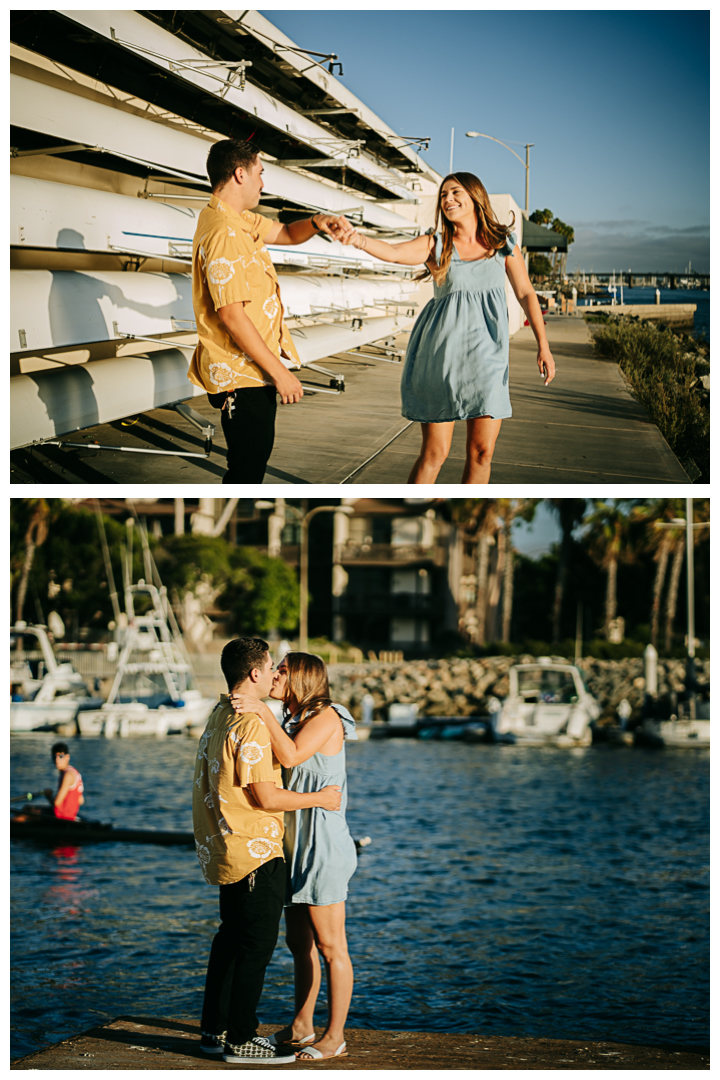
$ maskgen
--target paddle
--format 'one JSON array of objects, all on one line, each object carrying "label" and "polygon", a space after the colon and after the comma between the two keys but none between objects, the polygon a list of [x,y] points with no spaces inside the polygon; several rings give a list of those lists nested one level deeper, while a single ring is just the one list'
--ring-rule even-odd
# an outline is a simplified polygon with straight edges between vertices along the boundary
[{"label": "paddle", "polygon": [[38,798],[45,797],[45,791],[41,791],[33,793],[32,792],[10,798],[10,802],[31,801]]}]

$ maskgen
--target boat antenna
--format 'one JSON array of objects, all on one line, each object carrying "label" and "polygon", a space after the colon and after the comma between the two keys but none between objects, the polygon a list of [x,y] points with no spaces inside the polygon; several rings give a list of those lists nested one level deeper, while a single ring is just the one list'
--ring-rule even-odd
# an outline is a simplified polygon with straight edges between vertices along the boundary
[{"label": "boat antenna", "polygon": [[116,626],[120,626],[120,608],[112,567],[103,520],[99,504],[99,499],[94,500],[97,525],[99,533],[105,566],[110,592],[110,597]]},{"label": "boat antenna", "polygon": [[183,658],[192,670],[192,665],[182,632],[176,618],[172,604],[168,597],[166,588],[163,584],[156,564],[148,543],[146,532],[141,524],[134,506],[131,506],[132,512],[138,522],[138,526],[140,533],[147,575],[148,579],[154,582],[160,595],[161,601],[172,635],[182,654]]},{"label": "boat antenna", "polygon": [[142,545],[143,555],[143,560],[146,580],[151,584],[153,577],[150,556],[149,546],[147,536],[147,526],[145,516],[137,521]]}]

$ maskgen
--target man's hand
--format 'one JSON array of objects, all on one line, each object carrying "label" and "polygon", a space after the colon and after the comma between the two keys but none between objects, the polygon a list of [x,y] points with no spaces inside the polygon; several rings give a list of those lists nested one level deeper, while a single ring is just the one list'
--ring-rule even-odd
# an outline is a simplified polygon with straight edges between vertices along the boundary
[{"label": "man's hand", "polygon": [[353,231],[353,227],[350,223],[344,216],[332,215],[318,213],[314,215],[313,220],[318,230],[326,233],[334,239],[342,241],[343,237]]},{"label": "man's hand", "polygon": [[322,788],[317,794],[319,807],[329,811],[338,811],[341,807],[341,788],[336,785],[332,785]]},{"label": "man's hand", "polygon": [[281,398],[283,404],[291,404],[299,401],[303,396],[303,388],[296,376],[283,366],[283,371],[274,376],[273,379],[276,389]]}]

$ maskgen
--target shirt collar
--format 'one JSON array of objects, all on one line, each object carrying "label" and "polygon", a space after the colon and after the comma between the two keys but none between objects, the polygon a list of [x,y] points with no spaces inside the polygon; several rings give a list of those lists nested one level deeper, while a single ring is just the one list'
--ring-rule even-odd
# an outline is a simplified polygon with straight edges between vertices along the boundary
[{"label": "shirt collar", "polygon": [[239,214],[222,201],[212,193],[208,204],[211,209],[219,211],[226,214],[237,223],[240,227],[246,231],[251,231],[254,223],[254,215],[248,211],[244,211]]}]

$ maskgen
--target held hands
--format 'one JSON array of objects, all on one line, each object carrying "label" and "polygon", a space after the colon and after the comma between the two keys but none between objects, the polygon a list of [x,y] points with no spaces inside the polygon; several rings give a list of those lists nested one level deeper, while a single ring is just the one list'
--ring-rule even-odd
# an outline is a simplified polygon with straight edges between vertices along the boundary
[{"label": "held hands", "polygon": [[312,219],[318,231],[325,232],[334,239],[342,242],[346,242],[343,238],[348,234],[354,230],[349,221],[343,216],[318,213]]},{"label": "held hands", "polygon": [[537,363],[541,376],[544,380],[545,387],[554,379],[556,371],[555,362],[548,347],[538,349]]},{"label": "held hands", "polygon": [[353,228],[350,232],[344,234],[341,239],[342,244],[346,246],[349,245],[353,246],[360,250],[366,250],[367,246],[367,237]]},{"label": "held hands", "polygon": [[341,788],[336,785],[330,785],[317,792],[318,804],[320,808],[331,811],[336,811],[340,810],[342,801],[341,794]]}]

